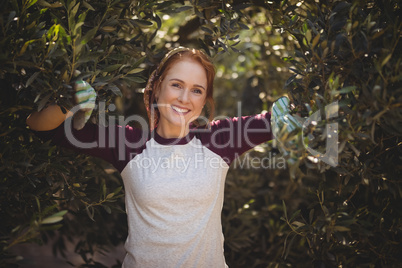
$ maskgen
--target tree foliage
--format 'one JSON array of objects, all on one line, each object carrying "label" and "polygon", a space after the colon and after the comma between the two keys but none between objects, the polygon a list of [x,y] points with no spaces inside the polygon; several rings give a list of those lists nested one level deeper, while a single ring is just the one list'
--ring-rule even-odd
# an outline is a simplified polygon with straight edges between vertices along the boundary
[{"label": "tree foliage", "polygon": [[[338,124],[338,163],[335,167],[321,161],[307,152],[289,169],[277,168],[281,156],[272,142],[259,146],[241,159],[247,162],[247,157],[270,158],[271,168],[242,168],[234,165],[228,174],[223,219],[226,258],[230,267],[397,267],[400,262],[401,232],[401,136],[402,132],[401,31],[400,3],[396,0],[282,1],[118,1],[80,1],[9,0],[0,3],[1,40],[0,45],[0,140],[1,182],[0,192],[0,266],[19,265],[11,250],[16,245],[28,242],[53,243],[54,252],[65,253],[66,241],[75,241],[75,249],[87,267],[104,267],[92,257],[95,251],[104,251],[123,242],[127,233],[123,195],[119,173],[102,161],[68,151],[40,141],[25,125],[25,118],[34,110],[41,110],[52,101],[68,108],[73,107],[71,82],[77,79],[87,80],[98,92],[99,100],[106,102],[106,111],[98,109],[92,119],[96,121],[103,112],[110,115],[139,113],[145,116],[141,91],[150,71],[168,48],[180,45],[204,49],[212,58],[217,68],[215,100],[218,115],[236,116],[236,101],[243,102],[240,107],[245,114],[269,109],[273,100],[284,93],[288,94],[294,104],[294,112],[305,118],[320,110],[324,119],[306,127],[304,135],[311,138],[307,146],[325,154],[327,148],[327,123]],[[338,117],[325,118],[325,106],[335,102],[339,104]]]}]

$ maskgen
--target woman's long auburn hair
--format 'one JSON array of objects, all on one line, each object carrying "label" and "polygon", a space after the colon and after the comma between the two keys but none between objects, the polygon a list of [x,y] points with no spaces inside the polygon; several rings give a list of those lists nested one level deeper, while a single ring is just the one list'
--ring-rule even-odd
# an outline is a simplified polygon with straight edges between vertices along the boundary
[{"label": "woman's long auburn hair", "polygon": [[[215,68],[208,56],[201,51],[196,49],[184,48],[178,48],[178,49],[170,51],[161,62],[155,71],[154,84],[153,84],[149,102],[151,105],[150,109],[154,109],[156,114],[158,118],[160,117],[159,112],[156,105],[156,95],[161,89],[161,84],[167,73],[172,67],[176,63],[180,61],[185,59],[189,59],[193,60],[197,62],[205,69],[207,78],[206,101],[208,117],[209,122],[213,120],[214,116],[215,106],[213,98],[213,92],[214,88],[213,86],[215,75]],[[198,125],[198,122],[193,122],[197,125]],[[149,119],[152,121],[152,118]],[[155,125],[157,125],[157,121]]]}]

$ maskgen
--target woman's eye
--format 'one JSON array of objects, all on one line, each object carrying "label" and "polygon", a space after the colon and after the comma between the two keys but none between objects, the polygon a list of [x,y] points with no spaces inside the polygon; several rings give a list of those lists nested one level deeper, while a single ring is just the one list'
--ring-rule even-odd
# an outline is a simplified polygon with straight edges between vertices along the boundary
[{"label": "woman's eye", "polygon": [[202,94],[202,90],[198,89],[194,89],[193,92],[197,94]]},{"label": "woman's eye", "polygon": [[180,88],[180,84],[176,83],[173,83],[172,86],[175,87]]}]

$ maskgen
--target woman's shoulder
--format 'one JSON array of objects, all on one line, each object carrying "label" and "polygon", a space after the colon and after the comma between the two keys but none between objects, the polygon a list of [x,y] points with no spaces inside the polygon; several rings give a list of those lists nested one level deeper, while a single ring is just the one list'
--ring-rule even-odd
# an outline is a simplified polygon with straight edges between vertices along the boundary
[{"label": "woman's shoulder", "polygon": [[223,116],[215,117],[215,119],[207,124],[201,127],[196,127],[199,128],[207,128],[211,130],[228,127],[232,126],[236,124],[242,124],[240,125],[250,124],[251,122],[268,123],[270,122],[271,114],[267,112],[263,112],[259,114],[233,117],[225,116]]}]

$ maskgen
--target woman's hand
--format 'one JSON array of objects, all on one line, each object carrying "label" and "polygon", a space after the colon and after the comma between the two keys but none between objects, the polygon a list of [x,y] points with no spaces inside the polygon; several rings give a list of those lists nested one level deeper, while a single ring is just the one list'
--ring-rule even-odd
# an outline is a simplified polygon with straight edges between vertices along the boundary
[{"label": "woman's hand", "polygon": [[69,117],[74,116],[74,128],[81,129],[89,119],[95,106],[96,97],[96,93],[94,89],[86,82],[82,81],[78,81],[74,83],[75,95],[75,100],[77,105],[70,111],[64,109],[64,113],[60,106],[54,104],[47,107],[38,112],[38,111],[33,112],[26,120],[27,125],[33,130],[38,131],[46,131],[51,130],[57,128],[61,124]]},{"label": "woman's hand", "polygon": [[274,137],[278,138],[283,135],[288,135],[293,132],[297,132],[302,129],[302,125],[300,123],[295,117],[290,114],[289,105],[289,99],[286,97],[282,97],[273,103],[271,117],[272,115],[272,126]]},{"label": "woman's hand", "polygon": [[75,93],[75,100],[77,105],[74,109],[74,111],[77,107],[78,111],[74,114],[73,127],[78,130],[82,129],[91,116],[92,112],[95,107],[96,97],[96,91],[92,88],[90,84],[84,81],[76,81],[74,85]]},{"label": "woman's hand", "polygon": [[296,164],[300,156],[302,151],[304,151],[304,147],[302,143],[302,125],[295,117],[290,114],[289,105],[289,99],[286,97],[282,97],[275,101],[272,107],[271,118],[271,122],[272,132],[278,143],[278,148],[285,157],[286,157],[289,164]]}]

